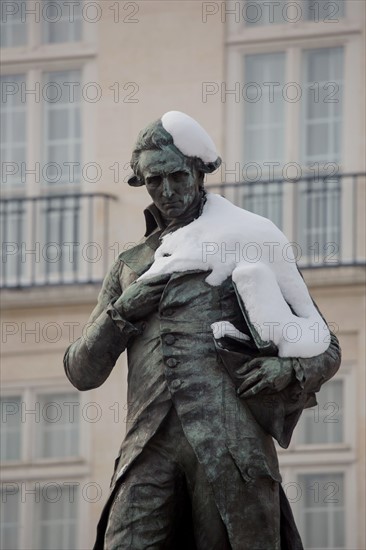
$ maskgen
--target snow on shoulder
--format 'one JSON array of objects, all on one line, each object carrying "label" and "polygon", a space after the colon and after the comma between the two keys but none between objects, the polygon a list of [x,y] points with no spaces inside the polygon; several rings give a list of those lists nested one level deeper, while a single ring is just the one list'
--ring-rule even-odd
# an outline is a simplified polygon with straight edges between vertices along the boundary
[{"label": "snow on shoulder", "polygon": [[160,247],[156,250],[154,264],[139,279],[145,279],[161,274],[194,270],[211,271],[205,281],[212,286],[220,285],[227,277],[231,276],[251,322],[260,334],[262,340],[274,342],[278,348],[280,357],[311,357],[321,354],[328,348],[330,340],[329,330],[313,303],[306,286],[297,268],[291,245],[283,233],[268,219],[235,206],[219,195],[208,193],[201,216],[189,224],[165,236]]}]

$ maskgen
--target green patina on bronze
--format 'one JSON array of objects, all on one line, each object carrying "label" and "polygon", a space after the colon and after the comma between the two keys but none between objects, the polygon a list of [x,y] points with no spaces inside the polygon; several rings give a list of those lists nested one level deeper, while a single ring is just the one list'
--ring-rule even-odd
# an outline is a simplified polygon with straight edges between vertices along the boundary
[{"label": "green patina on bronze", "polygon": [[[273,438],[286,448],[303,409],[316,404],[315,395],[323,383],[335,374],[340,364],[340,350],[336,336],[332,333],[329,348],[321,355],[310,359],[277,358],[275,346],[260,341],[245,312],[245,304],[240,304],[230,276],[218,288],[205,283],[207,273],[200,270],[178,273],[146,281],[136,281],[151,265],[162,235],[190,222],[201,213],[204,196],[202,191],[203,173],[199,164],[176,153],[169,144],[160,145],[144,153],[134,154],[132,164],[137,179],[132,185],[145,184],[155,203],[146,213],[147,234],[140,244],[120,255],[106,276],[96,307],[89,320],[90,326],[87,337],[82,337],[67,349],[64,361],[65,371],[72,384],[82,391],[96,388],[106,380],[121,353],[128,349],[128,401],[127,432],[117,457],[111,485],[111,496],[106,505],[100,522],[95,549],[115,550],[105,545],[104,535],[114,498],[151,440],[164,435],[164,421],[174,408],[183,430],[179,437],[185,437],[212,489],[217,509],[226,529],[230,548],[237,550],[259,548],[263,550],[300,550],[302,546],[287,500],[280,486],[281,479]],[[229,338],[214,339],[210,325],[217,321],[228,321],[251,338],[245,345]],[[253,487],[257,487],[258,495],[272,484],[277,496],[264,502],[252,498]],[[146,534],[136,528],[134,547],[121,543],[118,548],[144,548]],[[280,522],[277,539],[268,539],[268,529]],[[212,550],[203,543],[192,539],[188,548]],[[112,522],[123,522],[123,518],[113,516]],[[265,512],[272,519],[262,524]],[[152,544],[151,548],[165,548],[170,546]],[[263,389],[256,394],[259,380]],[[148,461],[144,473],[150,470]]]}]

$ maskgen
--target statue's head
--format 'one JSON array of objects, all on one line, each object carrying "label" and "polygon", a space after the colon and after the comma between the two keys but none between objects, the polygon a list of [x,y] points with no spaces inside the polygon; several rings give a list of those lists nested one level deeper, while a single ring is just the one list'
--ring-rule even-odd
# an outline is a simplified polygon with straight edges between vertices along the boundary
[{"label": "statue's head", "polygon": [[203,187],[205,173],[213,172],[221,163],[212,140],[199,124],[193,119],[183,113],[174,111],[165,114],[162,118],[150,124],[140,132],[132,154],[131,163],[133,174],[127,182],[133,186],[140,186],[145,185],[155,204],[163,214],[170,218],[180,217],[193,203]]}]

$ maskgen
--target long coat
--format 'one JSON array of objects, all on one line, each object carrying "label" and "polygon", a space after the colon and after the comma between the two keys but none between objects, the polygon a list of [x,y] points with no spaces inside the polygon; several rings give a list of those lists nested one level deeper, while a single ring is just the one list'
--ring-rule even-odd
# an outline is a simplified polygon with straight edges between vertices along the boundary
[{"label": "long coat", "polygon": [[[156,432],[173,403],[180,419],[185,434],[199,461],[204,467],[208,480],[214,484],[228,478],[227,465],[239,469],[244,483],[254,478],[266,477],[282,482],[272,436],[287,447],[293,429],[304,407],[316,404],[315,395],[322,383],[334,375],[340,365],[340,353],[337,338],[333,334],[328,350],[317,358],[294,360],[294,382],[280,396],[276,395],[271,402],[258,396],[247,402],[236,395],[235,366],[250,358],[244,352],[225,348],[225,343],[215,342],[210,325],[217,321],[229,321],[244,333],[250,334],[250,328],[237,299],[230,276],[218,287],[209,286],[205,281],[208,272],[194,271],[173,274],[166,285],[160,301],[158,310],[142,322],[133,325],[122,318],[112,304],[130,284],[152,264],[155,249],[159,246],[160,229],[156,228],[138,245],[120,255],[106,277],[95,308],[89,320],[91,326],[86,334],[68,348],[64,360],[65,371],[72,384],[81,391],[98,387],[106,380],[121,353],[126,349],[128,354],[128,407],[126,435],[115,463],[115,469],[111,484],[111,498],[117,485],[146,444]],[[281,548],[295,550],[302,548],[287,499],[281,491]],[[107,503],[98,528],[101,549],[109,503]],[[225,522],[230,539],[230,518],[225,521],[225,505],[219,510]],[[231,539],[233,549],[240,550],[240,541]],[[260,355],[261,351],[254,346],[250,356]]]}]

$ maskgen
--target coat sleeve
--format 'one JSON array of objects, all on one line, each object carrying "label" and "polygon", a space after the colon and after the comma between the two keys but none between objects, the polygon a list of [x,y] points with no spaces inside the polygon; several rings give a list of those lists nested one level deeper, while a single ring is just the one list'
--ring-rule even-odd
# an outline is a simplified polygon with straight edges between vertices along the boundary
[{"label": "coat sleeve", "polygon": [[98,302],[90,317],[81,337],[68,347],[64,356],[64,369],[69,380],[78,390],[89,390],[101,386],[109,375],[121,353],[125,350],[130,339],[141,332],[138,328],[122,318],[113,307],[113,303],[122,293],[119,276],[123,264],[118,258],[105,278],[98,298]]},{"label": "coat sleeve", "polygon": [[323,384],[335,375],[339,368],[341,363],[341,349],[337,338],[335,334],[330,331],[330,341],[328,349],[323,353],[315,357],[294,359],[293,366],[296,374],[296,378],[302,391],[307,394],[312,394],[318,392]]}]

